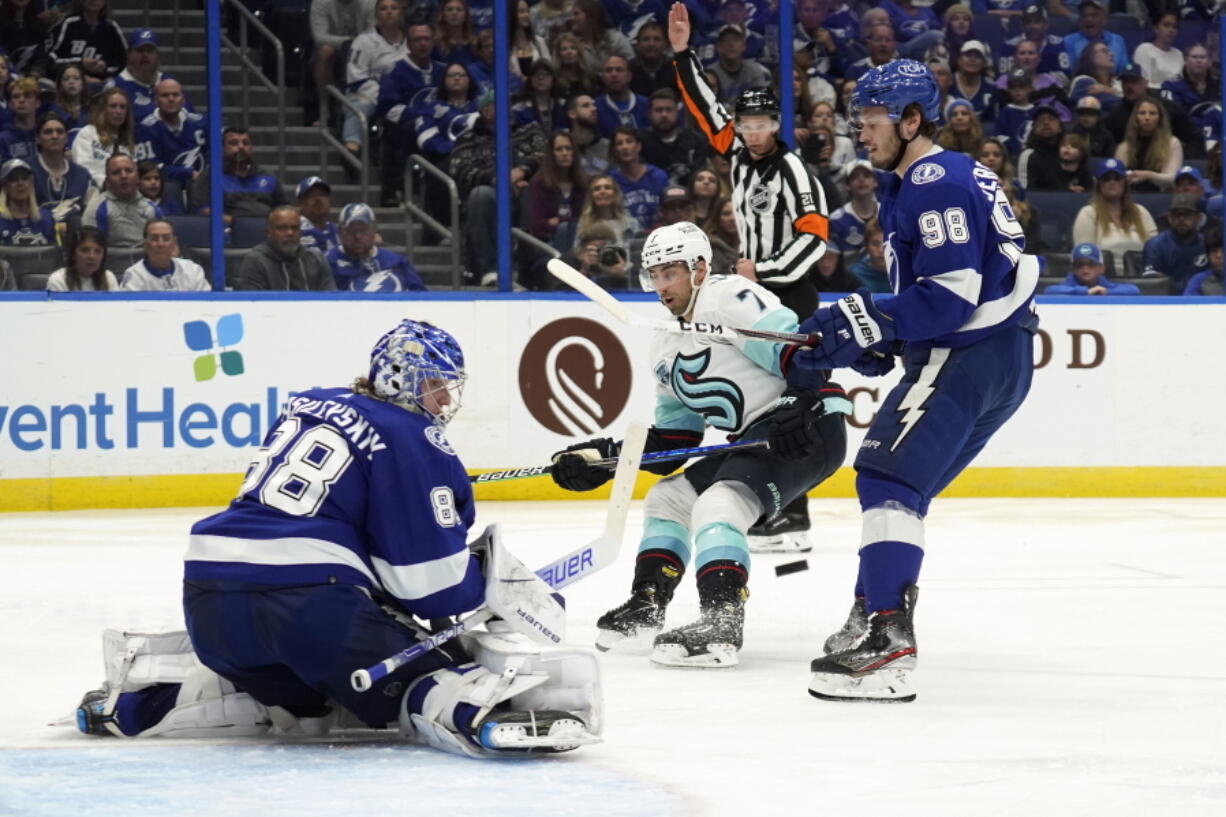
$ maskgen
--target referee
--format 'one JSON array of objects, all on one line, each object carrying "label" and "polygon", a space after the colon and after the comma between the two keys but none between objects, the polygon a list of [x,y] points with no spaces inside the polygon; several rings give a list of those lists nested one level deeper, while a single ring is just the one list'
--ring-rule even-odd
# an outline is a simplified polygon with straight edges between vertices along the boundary
[{"label": "referee", "polygon": [[[771,89],[748,89],[737,95],[734,122],[704,79],[701,62],[688,47],[691,29],[688,10],[682,2],[674,2],[670,8],[668,32],[683,101],[715,150],[729,158],[731,164],[732,200],[742,257],[737,260],[734,270],[715,270],[719,273],[735,272],[768,288],[802,320],[816,310],[820,301],[808,274],[825,252],[828,235],[827,207],[822,187],[814,180],[800,158],[779,138],[780,108]],[[751,550],[758,552],[806,551],[812,548],[804,534],[810,527],[806,496],[801,495],[777,517],[749,529]]]}]

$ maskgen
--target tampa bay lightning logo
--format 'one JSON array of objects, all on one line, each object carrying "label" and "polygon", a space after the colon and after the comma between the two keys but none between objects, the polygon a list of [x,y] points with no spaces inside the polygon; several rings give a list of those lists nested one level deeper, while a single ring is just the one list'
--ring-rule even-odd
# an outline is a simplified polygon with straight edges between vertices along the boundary
[{"label": "tampa bay lightning logo", "polygon": [[719,429],[733,431],[739,428],[743,422],[745,402],[743,393],[733,381],[718,377],[702,378],[710,363],[711,350],[707,349],[693,356],[678,354],[674,361],[671,376],[671,388],[678,398],[686,407],[703,416],[711,426]]},{"label": "tampa bay lightning logo", "polygon": [[911,180],[913,184],[924,184],[932,182],[942,178],[945,174],[945,169],[941,166],[932,162],[927,162],[917,167],[911,174]]},{"label": "tampa bay lightning logo", "polygon": [[424,432],[427,439],[432,445],[447,455],[455,456],[455,452],[446,438],[443,430],[435,425],[431,424],[426,427]]}]

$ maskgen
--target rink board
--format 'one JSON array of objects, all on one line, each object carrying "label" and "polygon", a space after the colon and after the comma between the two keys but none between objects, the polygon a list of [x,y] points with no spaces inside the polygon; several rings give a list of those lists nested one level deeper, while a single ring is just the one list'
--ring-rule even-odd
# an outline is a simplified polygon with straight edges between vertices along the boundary
[{"label": "rink board", "polygon": [[[593,304],[579,298],[470,297],[442,294],[418,299],[204,296],[88,299],[9,297],[0,306],[0,510],[219,505],[233,496],[246,463],[289,396],[307,387],[344,385],[360,374],[376,337],[403,315],[430,321],[451,330],[465,349],[469,376],[462,409],[448,435],[472,473],[545,463],[552,452],[586,436],[618,436],[630,418],[651,418],[655,381],[649,365],[651,332],[623,327]],[[1221,299],[1061,299],[1042,300],[1034,386],[1027,403],[948,492],[954,496],[1226,496],[1226,445],[1222,444],[1220,407],[1226,400],[1220,353],[1226,344],[1226,302]],[[847,370],[838,376],[854,401],[848,450],[856,450],[877,406],[901,373],[871,381]],[[554,499],[570,496],[540,478],[481,485],[478,497],[491,499]],[[854,473],[845,467],[814,495],[854,496]],[[664,317],[659,305],[638,299],[628,306],[647,317]],[[639,491],[653,479],[644,474]]]}]

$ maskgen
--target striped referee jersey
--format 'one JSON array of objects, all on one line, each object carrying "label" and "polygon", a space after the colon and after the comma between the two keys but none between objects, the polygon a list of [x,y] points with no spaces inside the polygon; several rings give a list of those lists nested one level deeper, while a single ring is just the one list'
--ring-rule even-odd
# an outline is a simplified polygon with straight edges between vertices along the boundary
[{"label": "striped referee jersey", "polygon": [[702,76],[702,66],[691,48],[675,55],[674,61],[684,102],[715,150],[731,161],[732,198],[742,256],[754,261],[759,282],[769,287],[781,287],[802,279],[825,253],[829,227],[824,193],[803,163],[780,139],[778,149],[767,157],[755,160],[735,132],[733,118],[721,104]]}]

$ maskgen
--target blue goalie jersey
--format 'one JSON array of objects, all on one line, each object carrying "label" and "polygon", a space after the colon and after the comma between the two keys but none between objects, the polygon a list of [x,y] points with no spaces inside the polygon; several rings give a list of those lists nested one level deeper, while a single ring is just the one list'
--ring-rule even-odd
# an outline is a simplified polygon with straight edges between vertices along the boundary
[{"label": "blue goalie jersey", "polygon": [[337,388],[308,390],[292,399],[249,467],[238,496],[226,510],[198,522],[192,528],[184,578],[190,582],[223,583],[233,588],[345,583],[373,589],[391,595],[410,613],[428,619],[474,610],[484,602],[484,582],[479,565],[466,546],[468,528],[474,521],[475,509],[468,475],[440,429],[425,417],[380,400]]},{"label": "blue goalie jersey", "polygon": [[956,348],[963,347],[1029,318],[1039,274],[1038,259],[1023,254],[1024,236],[994,173],[965,154],[936,148],[912,164],[903,177],[879,174],[880,221],[885,238],[885,253],[894,297],[877,303],[881,310],[894,320],[899,340]]}]

